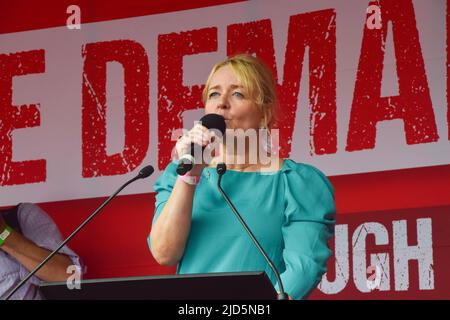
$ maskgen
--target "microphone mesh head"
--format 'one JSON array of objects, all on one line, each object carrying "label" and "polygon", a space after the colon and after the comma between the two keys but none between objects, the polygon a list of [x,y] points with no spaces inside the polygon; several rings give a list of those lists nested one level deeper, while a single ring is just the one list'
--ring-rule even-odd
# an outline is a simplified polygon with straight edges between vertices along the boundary
[{"label": "microphone mesh head", "polygon": [[227,168],[225,163],[220,163],[218,164],[216,169],[218,174],[221,175],[222,175],[226,172]]},{"label": "microphone mesh head", "polygon": [[220,115],[216,114],[207,114],[200,119],[202,125],[205,127],[209,129],[215,129],[219,130],[224,136],[225,132],[226,126],[224,117]]},{"label": "microphone mesh head", "polygon": [[145,178],[149,176],[154,172],[154,168],[150,165],[147,166],[140,170],[139,174],[137,175],[141,178]]}]

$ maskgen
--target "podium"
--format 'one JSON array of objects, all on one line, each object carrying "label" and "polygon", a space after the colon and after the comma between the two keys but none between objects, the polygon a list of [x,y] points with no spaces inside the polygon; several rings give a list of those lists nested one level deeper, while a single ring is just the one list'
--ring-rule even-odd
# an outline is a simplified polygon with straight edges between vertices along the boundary
[{"label": "podium", "polygon": [[270,280],[265,272],[246,272],[193,274],[137,277],[104,279],[84,280],[80,281],[80,289],[69,290],[65,282],[49,283],[43,283],[40,287],[41,292],[46,299],[53,300],[276,300],[277,294]]}]

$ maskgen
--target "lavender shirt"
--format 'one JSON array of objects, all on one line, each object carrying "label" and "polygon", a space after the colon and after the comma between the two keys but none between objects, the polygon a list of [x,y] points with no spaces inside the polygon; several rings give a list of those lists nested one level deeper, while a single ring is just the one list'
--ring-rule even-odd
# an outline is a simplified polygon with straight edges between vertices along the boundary
[{"label": "lavender shirt", "polygon": [[[18,220],[22,230],[22,234],[37,245],[48,250],[52,251],[58,247],[63,240],[62,236],[53,220],[37,205],[29,203],[22,203],[18,209]],[[9,292],[23,279],[29,274],[29,271],[22,266],[17,260],[0,249],[0,299],[4,299]],[[10,299],[21,300],[43,299],[39,291],[38,287],[41,281],[37,276],[32,276]],[[70,249],[65,245],[59,252],[68,256],[81,274],[83,267],[81,259]]]}]

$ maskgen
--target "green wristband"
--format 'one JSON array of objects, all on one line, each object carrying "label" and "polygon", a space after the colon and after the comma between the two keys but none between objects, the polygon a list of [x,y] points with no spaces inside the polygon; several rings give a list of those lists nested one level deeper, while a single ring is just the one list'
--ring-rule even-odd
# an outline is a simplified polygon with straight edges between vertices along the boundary
[{"label": "green wristband", "polygon": [[11,227],[7,226],[6,226],[4,230],[0,233],[0,247],[3,246],[4,243],[9,236],[13,230]]}]

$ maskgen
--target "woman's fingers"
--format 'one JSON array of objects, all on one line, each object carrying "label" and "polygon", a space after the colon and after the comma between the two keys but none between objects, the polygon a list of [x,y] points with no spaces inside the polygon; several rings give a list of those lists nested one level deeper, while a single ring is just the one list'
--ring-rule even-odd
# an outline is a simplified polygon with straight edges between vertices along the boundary
[{"label": "woman's fingers", "polygon": [[196,125],[190,132],[189,130],[188,136],[192,141],[192,142],[202,146],[205,146],[211,142],[211,135],[212,131],[211,131],[206,128],[202,126]]},{"label": "woman's fingers", "polygon": [[182,156],[182,155],[190,152],[192,143],[205,147],[210,146],[214,142],[217,137],[213,130],[210,130],[200,124],[196,124],[193,128],[184,135],[179,138],[176,144],[176,149],[178,156]]}]

